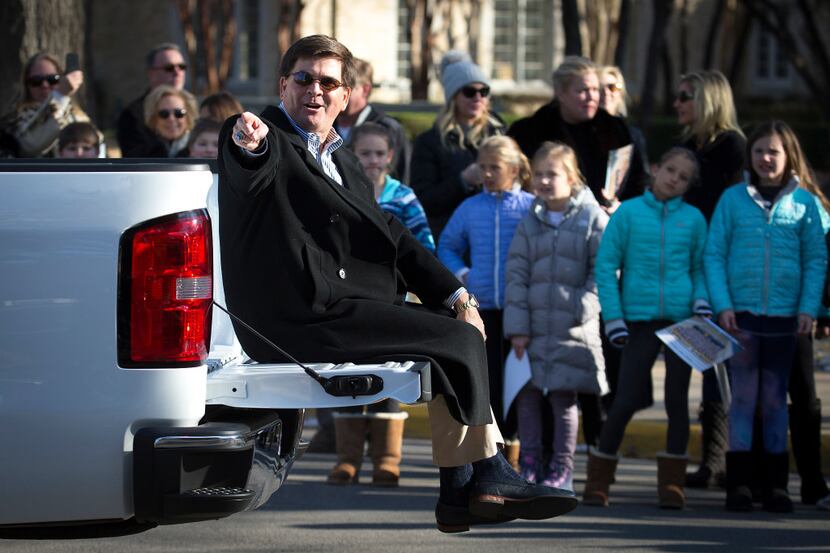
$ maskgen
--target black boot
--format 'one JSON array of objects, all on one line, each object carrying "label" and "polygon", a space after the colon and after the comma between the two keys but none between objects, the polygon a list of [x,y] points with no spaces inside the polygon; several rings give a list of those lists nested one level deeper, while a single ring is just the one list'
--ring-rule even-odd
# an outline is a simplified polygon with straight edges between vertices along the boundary
[{"label": "black boot", "polygon": [[767,453],[766,458],[767,482],[769,486],[764,498],[763,505],[764,510],[777,513],[789,513],[793,511],[793,504],[788,493],[787,486],[789,475],[789,455],[786,451],[778,454]]},{"label": "black boot", "polygon": [[726,453],[726,475],[727,485],[726,510],[745,512],[752,511],[752,494],[749,487],[752,468],[752,451],[739,451]]},{"label": "black boot", "polygon": [[685,485],[689,488],[706,488],[717,483],[722,476],[725,469],[724,460],[724,453],[726,449],[728,429],[727,414],[721,402],[703,402],[700,408],[700,417],[702,433],[702,459],[697,471],[686,475]]},{"label": "black boot", "polygon": [[821,466],[821,401],[817,398],[812,406],[798,408],[794,405],[790,405],[790,411],[789,422],[793,454],[801,481],[801,487],[800,492],[802,503],[806,505],[813,505],[820,499],[830,494],[828,487],[825,481]]}]

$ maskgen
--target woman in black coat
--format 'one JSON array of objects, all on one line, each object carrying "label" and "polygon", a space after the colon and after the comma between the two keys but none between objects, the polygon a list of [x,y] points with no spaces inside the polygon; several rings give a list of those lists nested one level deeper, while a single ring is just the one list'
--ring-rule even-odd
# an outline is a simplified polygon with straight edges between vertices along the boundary
[{"label": "woman in black coat", "polygon": [[[718,71],[697,71],[681,77],[674,103],[679,122],[683,127],[683,146],[694,152],[700,167],[700,175],[697,186],[690,188],[684,199],[690,204],[698,208],[709,222],[720,196],[726,188],[740,181],[743,168],[746,140],[738,124],[731,86],[725,76]],[[701,463],[697,471],[686,476],[687,487],[707,487],[711,482],[724,474],[728,425],[726,414],[713,370],[704,373],[700,418],[703,438]]]},{"label": "woman in black coat", "polygon": [[432,128],[415,138],[410,166],[410,184],[424,207],[430,227],[437,241],[450,216],[462,201],[480,190],[483,181],[476,163],[479,144],[488,137],[504,133],[505,128],[500,118],[490,110],[488,80],[480,68],[464,54],[457,52],[448,52],[441,61],[441,77],[446,101]]}]

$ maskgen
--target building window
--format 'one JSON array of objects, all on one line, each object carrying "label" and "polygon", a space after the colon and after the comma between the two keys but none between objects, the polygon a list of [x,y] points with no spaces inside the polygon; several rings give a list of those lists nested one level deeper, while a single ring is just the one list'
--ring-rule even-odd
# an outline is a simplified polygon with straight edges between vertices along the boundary
[{"label": "building window", "polygon": [[553,6],[552,0],[495,0],[493,7],[495,20],[493,52],[494,60],[494,78],[519,81],[540,80],[545,78],[550,71],[552,40],[551,17]]},{"label": "building window", "polygon": [[397,76],[400,78],[411,78],[411,15],[406,0],[398,0],[398,35],[397,58]]},{"label": "building window", "polygon": [[758,41],[756,57],[756,77],[762,80],[775,82],[788,81],[790,76],[788,61],[782,49],[779,45],[775,37],[767,31],[761,30],[758,34]]}]

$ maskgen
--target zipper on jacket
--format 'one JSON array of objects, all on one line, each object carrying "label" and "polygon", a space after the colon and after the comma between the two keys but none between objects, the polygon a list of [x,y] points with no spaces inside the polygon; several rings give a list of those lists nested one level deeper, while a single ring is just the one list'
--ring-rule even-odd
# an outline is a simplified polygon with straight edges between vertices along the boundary
[{"label": "zipper on jacket", "polygon": [[495,251],[494,262],[494,301],[496,309],[501,309],[499,289],[500,285],[499,273],[500,265],[500,208],[503,201],[504,193],[500,192],[496,195],[495,216],[495,222],[494,229],[495,233],[494,246]]},{"label": "zipper on jacket", "polygon": [[668,208],[668,204],[664,202],[661,217],[661,229],[660,252],[659,277],[659,318],[663,320],[664,302],[664,277],[665,255],[665,226]]},{"label": "zipper on jacket", "polygon": [[762,311],[765,315],[768,311],[769,276],[770,270],[770,241],[771,223],[774,210],[777,204],[773,204],[766,214],[766,224],[764,230],[764,266],[763,289],[762,297],[763,297]]}]

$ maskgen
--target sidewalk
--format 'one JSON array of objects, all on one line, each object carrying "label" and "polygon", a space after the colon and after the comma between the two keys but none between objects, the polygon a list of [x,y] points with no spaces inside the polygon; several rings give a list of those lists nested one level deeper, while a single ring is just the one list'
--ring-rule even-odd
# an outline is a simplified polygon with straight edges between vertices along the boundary
[{"label": "sidewalk", "polygon": [[[637,413],[627,427],[620,453],[623,457],[646,458],[654,458],[657,452],[664,449],[667,422],[665,413],[663,388],[665,376],[665,367],[662,360],[658,360],[652,371],[654,398],[653,406]],[[824,399],[822,426],[822,463],[825,474],[830,474],[830,396],[830,372],[816,371],[815,376],[818,397]],[[696,416],[701,397],[702,374],[693,370],[689,393],[689,408],[691,423],[689,446],[689,456],[693,463],[700,459],[700,427]],[[405,436],[409,438],[428,438],[430,434],[425,405],[403,406],[410,415],[405,427]],[[791,470],[795,472],[795,465],[791,462]],[[578,438],[582,440],[581,430]]]}]

